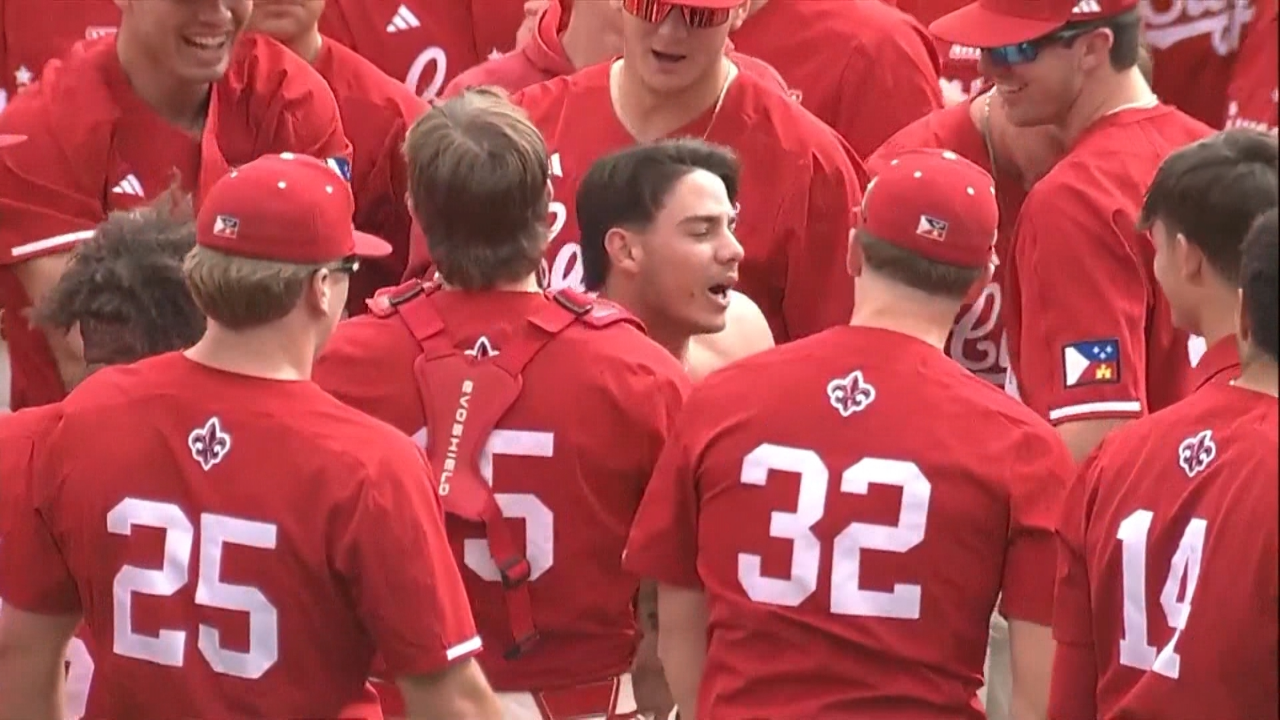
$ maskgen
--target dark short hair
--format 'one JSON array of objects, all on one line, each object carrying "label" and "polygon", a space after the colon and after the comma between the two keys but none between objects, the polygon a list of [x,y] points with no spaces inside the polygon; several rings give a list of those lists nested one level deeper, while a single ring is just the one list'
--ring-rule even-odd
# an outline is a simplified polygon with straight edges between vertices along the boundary
[{"label": "dark short hair", "polygon": [[408,167],[408,182],[415,218],[426,237],[431,257],[444,281],[467,291],[489,289],[501,283],[518,281],[538,271],[548,240],[548,199],[549,160],[543,138],[522,109],[512,104],[498,88],[478,87],[435,105],[414,123],[407,133],[404,149]]},{"label": "dark short hair", "polygon": [[195,245],[194,217],[189,197],[171,189],[146,208],[111,213],[90,238],[78,246],[65,272],[47,295],[35,307],[32,320],[41,327],[65,331],[79,323],[89,364],[131,362],[150,356],[189,347],[202,337],[206,321],[193,299],[183,277],[183,259]]},{"label": "dark short hair", "polygon": [[1280,276],[1280,211],[1274,207],[1261,216],[1249,231],[1244,243],[1240,273],[1243,306],[1246,312],[1252,346],[1264,354],[1273,362],[1280,362]]},{"label": "dark short hair", "polygon": [[664,206],[671,190],[684,177],[699,169],[717,176],[725,185],[730,202],[737,202],[740,168],[735,152],[727,148],[691,138],[679,138],[631,147],[601,158],[592,165],[579,185],[576,197],[576,216],[580,232],[584,286],[593,292],[603,287],[610,270],[610,262],[604,242],[608,231],[617,228],[641,230],[650,225]]},{"label": "dark short hair", "polygon": [[1109,63],[1115,71],[1123,71],[1138,66],[1142,54],[1143,38],[1142,20],[1139,9],[1135,8],[1111,17],[1066,24],[1058,32],[1071,32],[1078,31],[1087,32],[1099,29],[1109,29],[1113,36],[1113,43],[1109,52]]},{"label": "dark short hair", "polygon": [[1280,188],[1280,146],[1273,135],[1250,129],[1232,129],[1220,132],[1182,148],[1165,159],[1158,170],[1146,195],[1139,219],[1139,230],[1147,230],[1157,221],[1163,222],[1172,232],[1180,233],[1204,253],[1211,266],[1226,280],[1236,284],[1240,266],[1241,246],[1249,229],[1260,214],[1277,205]]},{"label": "dark short hair", "polygon": [[856,239],[861,246],[865,267],[900,284],[928,294],[951,300],[963,300],[973,286],[985,274],[985,268],[974,268],[957,266],[929,259],[879,238],[859,228],[856,232]]}]

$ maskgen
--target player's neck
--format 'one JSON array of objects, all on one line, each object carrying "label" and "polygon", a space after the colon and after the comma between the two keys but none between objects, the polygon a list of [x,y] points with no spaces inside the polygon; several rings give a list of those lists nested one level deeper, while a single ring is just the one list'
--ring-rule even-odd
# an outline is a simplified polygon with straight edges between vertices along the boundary
[{"label": "player's neck", "polygon": [[1134,67],[1122,73],[1109,73],[1095,82],[1087,83],[1065,118],[1058,126],[1068,147],[1073,146],[1082,133],[1105,116],[1127,109],[1153,106],[1158,100],[1138,68]]},{"label": "player's neck", "polygon": [[662,138],[683,127],[718,105],[737,69],[727,57],[722,57],[714,70],[682,90],[670,93],[657,92],[647,85],[637,72],[623,61],[615,62],[611,69],[610,84],[614,111],[623,125],[641,142],[651,142]]},{"label": "player's neck", "polygon": [[1199,335],[1205,339],[1207,345],[1211,346],[1228,337],[1235,337],[1237,332],[1236,307],[1237,295],[1228,291],[1224,296],[1207,298],[1202,304],[1197,323],[1195,334]]},{"label": "player's neck", "polygon": [[598,294],[603,298],[620,305],[643,323],[648,337],[664,348],[683,364],[687,360],[692,334],[680,330],[661,313],[655,311],[624,283],[607,282]]},{"label": "player's neck", "polygon": [[323,44],[323,38],[317,26],[285,43],[291,50],[309,64],[315,64]]},{"label": "player's neck", "polygon": [[1240,376],[1233,382],[1235,386],[1272,396],[1280,396],[1280,369],[1275,362],[1268,359],[1256,359],[1251,361],[1247,360],[1243,362]]},{"label": "player's neck", "polygon": [[865,270],[856,280],[854,309],[849,325],[856,327],[868,327],[888,330],[911,336],[943,351],[959,308],[958,303],[948,303],[917,290],[892,282]]},{"label": "player's neck", "polygon": [[191,83],[178,77],[161,64],[154,62],[143,53],[142,48],[127,36],[129,25],[121,28],[116,44],[117,57],[134,92],[163,118],[178,127],[197,136],[204,126],[212,85],[205,83]]},{"label": "player's neck", "polygon": [[235,374],[281,381],[297,381],[310,379],[315,354],[312,344],[300,341],[299,334],[283,328],[277,323],[245,330],[231,330],[209,320],[205,336],[185,353],[188,358],[203,365]]},{"label": "player's neck", "polygon": [[565,54],[575,69],[580,69],[606,61],[619,54],[618,48],[622,45],[618,31],[599,23],[595,7],[580,13],[576,8],[571,10],[567,25],[560,37],[560,42]]}]

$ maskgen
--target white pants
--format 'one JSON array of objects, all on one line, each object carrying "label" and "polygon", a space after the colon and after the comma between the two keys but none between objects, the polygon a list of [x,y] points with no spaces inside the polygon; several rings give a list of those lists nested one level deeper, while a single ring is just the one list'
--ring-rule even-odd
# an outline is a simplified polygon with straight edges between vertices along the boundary
[{"label": "white pants", "polygon": [[[531,693],[520,692],[518,693],[498,693],[497,697],[503,709],[504,720],[546,720]],[[634,713],[637,707],[631,675],[628,673],[621,676],[615,713],[620,714]],[[572,720],[607,720],[607,715],[601,714],[580,717]],[[570,720],[562,718],[555,718],[549,720]]]}]

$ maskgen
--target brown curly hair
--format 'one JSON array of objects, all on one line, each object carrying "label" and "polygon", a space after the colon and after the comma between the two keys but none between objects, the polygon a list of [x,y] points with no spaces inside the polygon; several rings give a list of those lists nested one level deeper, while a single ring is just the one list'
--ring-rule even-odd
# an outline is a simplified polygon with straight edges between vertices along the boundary
[{"label": "brown curly hair", "polygon": [[79,245],[59,281],[34,309],[32,319],[40,327],[66,331],[78,324],[84,341],[86,361],[89,365],[125,363],[193,345],[204,332],[205,318],[196,305],[185,282],[182,270],[184,257],[195,245],[194,215],[190,197],[173,188],[142,209],[113,212],[95,231],[93,236]]}]

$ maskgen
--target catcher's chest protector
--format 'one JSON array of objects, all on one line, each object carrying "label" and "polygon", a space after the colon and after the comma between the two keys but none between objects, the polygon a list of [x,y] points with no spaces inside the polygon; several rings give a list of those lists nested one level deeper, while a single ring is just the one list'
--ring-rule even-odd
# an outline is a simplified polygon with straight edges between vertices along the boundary
[{"label": "catcher's chest protector", "polygon": [[537,640],[529,589],[530,567],[498,505],[491,488],[479,471],[480,454],[492,431],[521,393],[523,368],[556,336],[577,321],[598,327],[632,319],[623,312],[592,313],[592,299],[577,293],[561,291],[514,331],[499,352],[484,358],[468,356],[454,347],[430,296],[440,290],[439,285],[414,282],[379,294],[368,302],[373,313],[384,318],[396,313],[421,345],[422,354],[415,363],[415,374],[426,419],[428,456],[439,481],[439,494],[446,512],[465,519],[483,523],[493,560],[501,575],[514,644],[504,655],[511,660],[526,652]]}]

